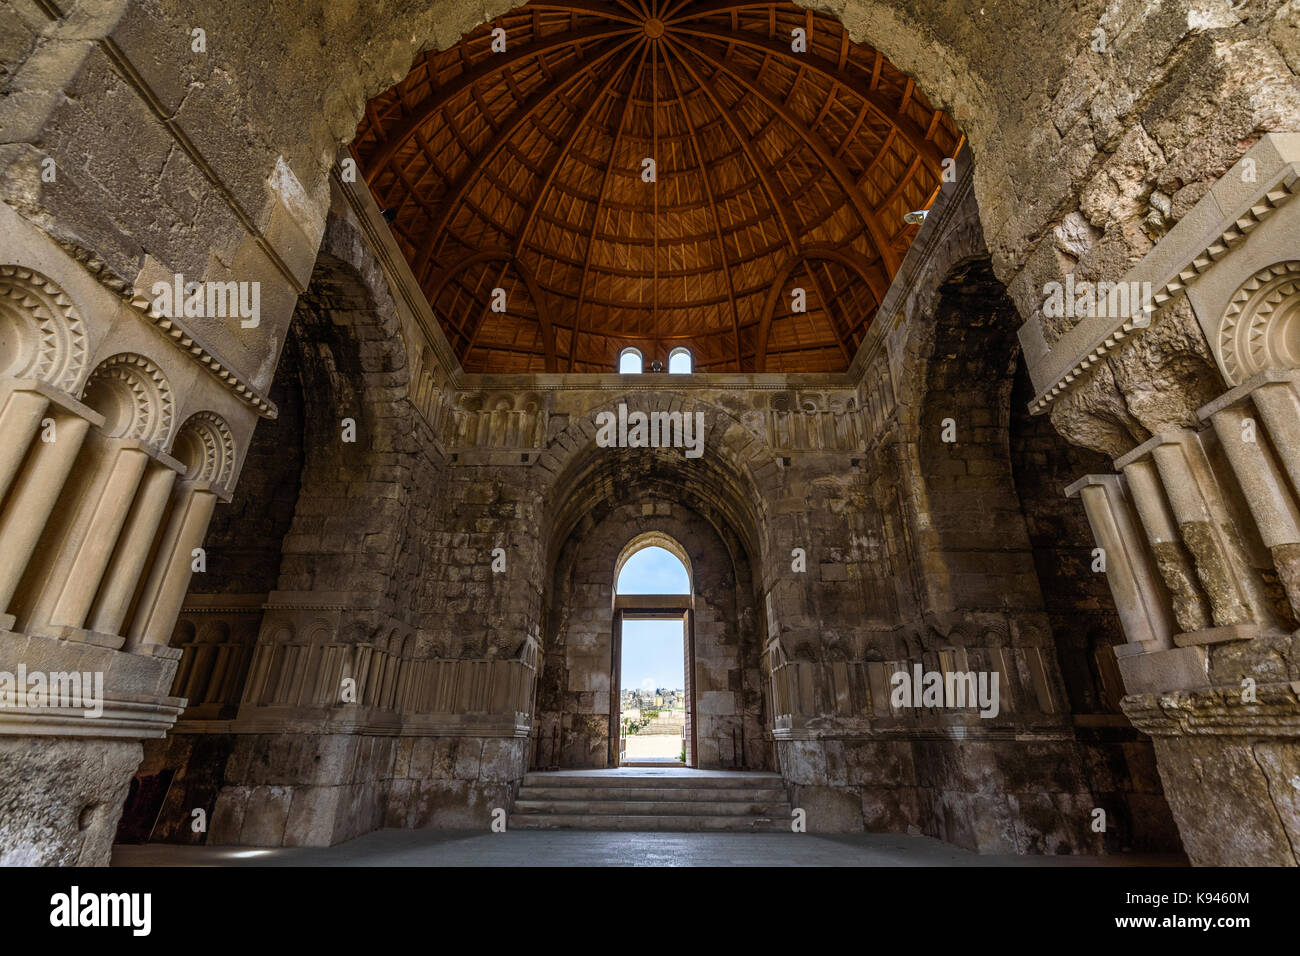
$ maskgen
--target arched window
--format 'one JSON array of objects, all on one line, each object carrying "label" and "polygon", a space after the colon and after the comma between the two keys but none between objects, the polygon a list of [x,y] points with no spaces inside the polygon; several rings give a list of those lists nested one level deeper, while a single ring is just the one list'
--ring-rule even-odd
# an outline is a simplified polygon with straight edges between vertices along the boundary
[{"label": "arched window", "polygon": [[689,574],[682,560],[663,547],[648,546],[636,551],[624,561],[618,573],[616,588],[617,594],[691,594],[691,587]]},{"label": "arched window", "polygon": [[639,350],[630,347],[625,349],[620,353],[618,370],[620,374],[638,374],[643,372],[643,357]]},{"label": "arched window", "polygon": [[685,348],[676,348],[670,352],[668,360],[668,373],[691,373],[693,370],[693,359],[689,350]]},{"label": "arched window", "polygon": [[613,685],[618,690],[618,716],[611,731],[610,762],[696,766],[693,646],[687,640],[692,628],[690,559],[681,544],[665,533],[651,531],[638,536],[624,547],[616,564],[615,631],[611,657],[614,664]]}]

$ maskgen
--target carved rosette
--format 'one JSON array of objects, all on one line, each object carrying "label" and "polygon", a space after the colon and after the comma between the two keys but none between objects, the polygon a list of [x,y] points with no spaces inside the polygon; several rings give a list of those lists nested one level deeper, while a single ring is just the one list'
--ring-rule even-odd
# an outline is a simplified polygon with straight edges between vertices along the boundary
[{"label": "carved rosette", "polygon": [[1220,356],[1231,385],[1237,385],[1266,369],[1300,368],[1300,261],[1278,262],[1256,273],[1236,291],[1219,325],[1217,340]]},{"label": "carved rosette", "polygon": [[43,274],[17,266],[0,266],[0,376],[24,379],[34,379],[73,395],[86,366],[88,349],[85,328],[77,311],[61,288]]},{"label": "carved rosette", "polygon": [[87,382],[83,395],[84,402],[106,417],[102,430],[110,437],[136,439],[158,448],[165,447],[171,434],[174,420],[174,400],[170,386],[162,372],[150,359],[135,353],[119,353],[103,361],[94,371]]},{"label": "carved rosette", "polygon": [[174,455],[186,465],[186,478],[207,483],[220,489],[229,489],[234,475],[236,460],[236,450],[232,432],[222,417],[211,411],[201,411],[189,416],[179,429],[173,451]]}]

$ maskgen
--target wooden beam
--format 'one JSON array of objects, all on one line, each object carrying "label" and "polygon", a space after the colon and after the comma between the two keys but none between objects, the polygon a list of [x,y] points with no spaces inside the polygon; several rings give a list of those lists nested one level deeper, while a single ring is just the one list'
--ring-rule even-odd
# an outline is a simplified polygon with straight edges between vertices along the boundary
[{"label": "wooden beam", "polygon": [[655,42],[651,44],[652,61],[651,68],[652,102],[651,118],[652,136],[652,152],[655,174],[651,184],[652,202],[652,228],[653,232],[652,265],[653,276],[651,288],[652,294],[651,329],[657,340],[658,334],[659,268],[659,196],[658,181],[659,177],[658,114],[658,67],[659,43]]},{"label": "wooden beam", "polygon": [[915,157],[911,163],[889,195],[878,204],[877,208],[883,211],[887,210],[888,206],[900,197],[905,187],[912,179],[920,165],[920,157]]},{"label": "wooden beam", "polygon": [[421,278],[427,264],[436,251],[438,241],[446,227],[459,208],[461,200],[495,155],[524,123],[552,98],[633,42],[634,38],[623,41],[596,57],[571,67],[555,85],[541,89],[517,109],[511,120],[501,128],[488,146],[473,158],[449,197],[440,198],[439,203],[443,211],[438,221],[432,226],[413,263],[413,274]]},{"label": "wooden beam", "polygon": [[[536,308],[543,341],[545,365],[547,372],[556,371],[554,331],[549,310],[549,301],[529,268],[522,262],[516,259],[509,249],[489,249],[472,254],[441,273],[437,282],[429,286],[427,297],[431,307],[436,310],[436,300],[449,281],[474,264],[486,261],[504,260],[507,267],[513,267],[525,284]],[[468,347],[462,359],[468,356]]]},{"label": "wooden beam", "polygon": [[756,9],[774,7],[773,0],[727,0],[712,0],[714,1],[697,5],[685,4],[686,9],[680,13],[675,12],[670,19],[666,19],[664,23],[674,23],[698,19],[722,12],[736,12],[746,9]]},{"label": "wooden beam", "polygon": [[786,235],[789,245],[796,250],[801,246],[799,234],[790,223],[785,203],[780,201],[770,180],[767,168],[753,155],[753,145],[745,134],[738,126],[731,112],[717,98],[712,89],[705,85],[701,78],[680,53],[674,43],[667,47],[676,57],[697,87],[709,100],[722,117],[740,146],[748,162],[763,186],[771,208]]},{"label": "wooden beam", "polygon": [[524,220],[514,245],[514,256],[519,255],[550,187],[576,141],[579,133],[599,104],[632,64],[631,57],[620,67],[612,72],[609,78],[582,111],[559,153],[553,160],[548,160],[546,175]]},{"label": "wooden beam", "polygon": [[411,114],[404,119],[368,157],[369,170],[365,177],[368,183],[372,181],[420,126],[435,116],[445,104],[481,81],[516,64],[552,51],[593,41],[644,32],[639,28],[623,27],[611,29],[607,27],[592,27],[548,37],[536,43],[524,45],[506,53],[491,55],[447,85],[439,88]]},{"label": "wooden beam", "polygon": [[814,286],[832,332],[838,344],[846,365],[850,364],[852,360],[845,333],[841,331],[831,308],[831,301],[832,297],[827,295],[825,287],[823,286],[812,265],[813,260],[805,257],[804,264],[809,277]]},{"label": "wooden beam", "polygon": [[[492,303],[493,291],[489,289],[489,293],[483,304],[477,321],[472,328],[467,338],[463,359],[467,360],[479,333],[484,325]],[[510,260],[503,258],[501,267],[498,277],[497,284],[494,288],[502,286],[510,265]],[[509,314],[507,303],[507,315]]]},{"label": "wooden beam", "polygon": [[580,277],[574,323],[569,352],[569,371],[573,372],[579,336],[582,324],[582,311],[585,295],[586,280],[590,267],[591,250],[606,191],[619,145],[634,98],[635,78],[643,67],[649,46],[643,45],[637,69],[633,75],[634,83],[630,88],[613,139],[609,156],[601,183],[584,254],[583,269]]},{"label": "wooden beam", "polygon": [[[790,274],[799,263],[819,259],[837,261],[859,274],[877,299],[877,303],[882,301],[887,288],[881,286],[878,279],[872,274],[869,262],[851,251],[822,244],[815,244],[808,247],[800,254],[792,255],[778,272],[765,301],[760,317],[755,357],[755,372],[764,372],[768,338],[776,304],[783,292]],[[823,291],[819,287],[818,294],[829,314],[829,304],[823,296]],[[841,348],[850,362],[852,357],[847,355],[847,344],[841,340]],[[816,278],[810,269],[810,274],[816,284]]]},{"label": "wooden beam", "polygon": [[870,232],[891,275],[898,270],[899,260],[897,254],[890,244],[889,234],[884,229],[874,211],[859,189],[850,172],[821,138],[804,126],[802,122],[779,101],[771,97],[742,72],[695,45],[689,44],[688,49],[743,85],[749,86],[752,94],[763,101],[769,108],[779,112],[790,128],[805,141],[839,183],[841,189]]},{"label": "wooden beam", "polygon": [[[896,128],[913,149],[918,153],[937,176],[944,158],[935,145],[926,138],[926,133],[917,124],[901,114],[900,109],[883,96],[871,90],[864,90],[862,78],[844,74],[833,64],[818,57],[810,48],[808,53],[796,54],[785,44],[770,40],[742,31],[731,33],[710,28],[682,25],[674,28],[674,32],[722,43],[739,45],[782,58],[819,74],[845,90],[849,94],[862,100],[887,123]],[[729,67],[726,71],[740,79],[751,80]],[[691,45],[692,50],[702,53],[698,46]],[[707,56],[712,62],[718,62],[714,57]]]},{"label": "wooden beam", "polygon": [[528,7],[535,10],[553,10],[593,16],[634,24],[640,27],[644,19],[639,12],[634,10],[626,4],[619,4],[615,7],[597,0],[545,0],[530,0]]},{"label": "wooden beam", "polygon": [[689,132],[691,145],[696,158],[711,212],[715,235],[726,279],[729,304],[732,318],[736,371],[742,371],[739,332],[739,316],[735,296],[734,281],[721,230],[720,219],[708,173],[705,158],[700,148],[695,126],[687,108],[685,97],[669,58],[665,55],[664,64]]}]

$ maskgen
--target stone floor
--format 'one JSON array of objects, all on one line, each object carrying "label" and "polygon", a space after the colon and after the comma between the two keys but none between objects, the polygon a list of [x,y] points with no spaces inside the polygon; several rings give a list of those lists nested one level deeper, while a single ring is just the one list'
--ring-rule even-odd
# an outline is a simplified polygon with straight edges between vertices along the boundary
[{"label": "stone floor", "polygon": [[[980,855],[925,836],[890,834],[823,835],[776,832],[627,832],[563,830],[517,830],[506,832],[384,829],[329,848],[200,847],[158,844],[114,846],[113,866],[796,866],[970,866],[1051,867],[1185,866],[1182,856],[1142,855],[1104,857]],[[605,778],[754,779],[753,772],[691,769],[675,766],[560,771],[555,776]]]},{"label": "stone floor", "polygon": [[1033,857],[981,856],[923,836],[881,835],[828,835],[769,833],[659,833],[568,831],[520,831],[494,834],[480,832],[385,829],[330,848],[189,847],[157,844],[114,847],[113,866],[772,866],[1184,866],[1182,858],[1163,856],[1084,857],[1070,856]]}]

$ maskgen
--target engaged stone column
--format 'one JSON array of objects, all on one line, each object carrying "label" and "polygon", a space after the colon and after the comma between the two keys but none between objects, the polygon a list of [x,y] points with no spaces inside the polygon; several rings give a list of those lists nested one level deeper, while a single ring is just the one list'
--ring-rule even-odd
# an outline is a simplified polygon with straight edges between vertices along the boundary
[{"label": "engaged stone column", "polygon": [[12,381],[5,384],[5,390],[0,399],[0,455],[0,501],[2,501],[21,465],[31,443],[50,404],[49,397],[36,390],[35,384]]},{"label": "engaged stone column", "polygon": [[[1295,489],[1300,487],[1300,372],[1270,370],[1261,372],[1198,411],[1198,417],[1212,425],[1240,487],[1261,541],[1267,548],[1289,604],[1292,620],[1300,616],[1300,504]],[[1286,617],[1286,608],[1278,607],[1279,616]]]},{"label": "engaged stone column", "polygon": [[1115,464],[1122,469],[1128,489],[1151,548],[1158,571],[1173,598],[1172,606],[1180,630],[1186,632],[1202,630],[1212,625],[1208,604],[1200,588],[1195,568],[1190,555],[1185,548],[1153,461],[1149,457],[1131,461],[1120,459]]},{"label": "engaged stone column", "polygon": [[1210,411],[1209,417],[1240,485],[1263,542],[1273,556],[1275,566],[1292,608],[1300,610],[1300,511],[1253,415],[1253,408],[1242,402]]},{"label": "engaged stone column", "polygon": [[1254,386],[1251,396],[1263,419],[1278,455],[1294,488],[1300,489],[1300,372],[1266,372],[1251,381],[1247,386]]},{"label": "engaged stone column", "polygon": [[[54,441],[37,441],[32,444],[31,461],[17,476],[0,516],[0,608],[8,609],[25,570],[94,419],[96,424],[102,423],[102,418],[89,410],[84,411],[95,419],[60,408],[53,416]],[[12,614],[0,614],[0,628],[11,629],[15,622]]]},{"label": "engaged stone column", "polygon": [[29,626],[34,631],[63,639],[88,641],[115,648],[122,646],[122,639],[115,634],[95,634],[82,629],[116,546],[146,468],[151,459],[151,451],[143,442],[132,439],[107,439],[95,436],[89,474],[84,476],[81,500],[67,503],[74,513],[47,578],[48,584],[37,600]]},{"label": "engaged stone column", "polygon": [[1171,649],[1175,623],[1169,599],[1151,555],[1144,543],[1119,475],[1088,475],[1066,488],[1067,497],[1081,497],[1095,539],[1104,552],[1106,578],[1116,604],[1127,640],[1148,650]]},{"label": "engaged stone column", "polygon": [[1125,458],[1136,459],[1148,454],[1153,460],[1183,542],[1194,558],[1197,575],[1208,599],[1214,624],[1223,627],[1257,624],[1268,620],[1269,612],[1258,580],[1233,529],[1224,503],[1218,499],[1219,489],[1198,436],[1187,429],[1159,434]]},{"label": "engaged stone column", "polygon": [[89,626],[92,631],[104,634],[119,634],[127,614],[141,575],[144,571],[155,536],[162,522],[177,473],[170,465],[156,460],[149,466],[124,527],[91,614]]},{"label": "engaged stone column", "polygon": [[207,482],[182,481],[175,490],[171,508],[150,573],[145,583],[136,612],[129,629],[127,650],[135,650],[144,645],[168,645],[189,584],[192,566],[192,551],[202,543],[218,497]]}]

